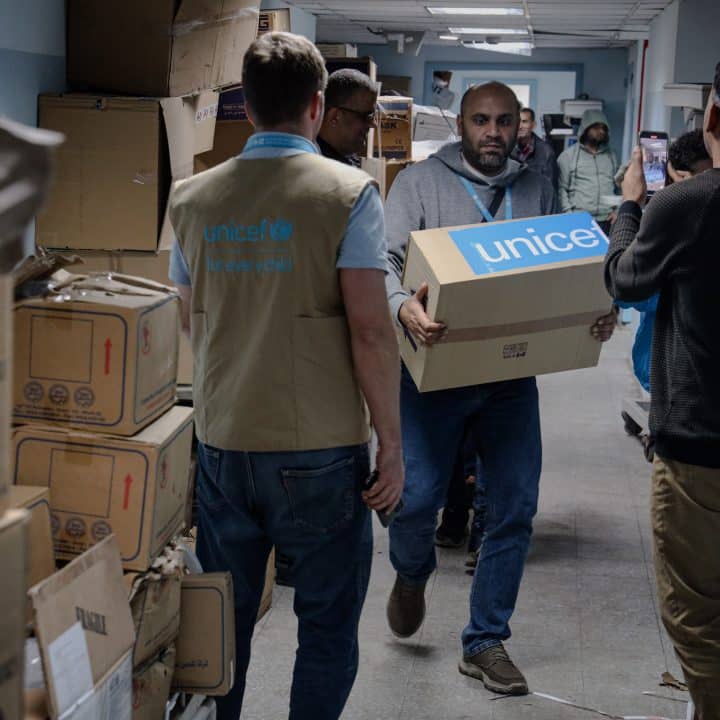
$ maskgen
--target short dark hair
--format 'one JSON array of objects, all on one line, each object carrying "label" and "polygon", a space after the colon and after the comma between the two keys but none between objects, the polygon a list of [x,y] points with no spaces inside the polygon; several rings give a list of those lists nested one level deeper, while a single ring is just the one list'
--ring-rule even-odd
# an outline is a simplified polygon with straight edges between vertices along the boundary
[{"label": "short dark hair", "polygon": [[487,82],[477,83],[469,87],[462,96],[460,107],[460,115],[463,116],[466,102],[467,99],[470,94],[484,87],[493,87],[497,89],[502,89],[508,92],[514,98],[517,105],[517,116],[519,116],[522,105],[512,89],[506,84],[496,81]]},{"label": "short dark hair", "polygon": [[705,146],[702,128],[686,133],[677,138],[670,146],[668,152],[668,158],[673,167],[677,170],[688,171],[692,171],[696,163],[709,158],[707,150]]},{"label": "short dark hair", "polygon": [[527,107],[523,107],[520,111],[521,115],[523,113],[527,113],[531,116],[531,121],[534,122],[536,121],[536,116],[535,111],[531,108]]},{"label": "short dark hair", "polygon": [[252,43],[244,56],[242,78],[246,101],[261,125],[271,127],[280,123],[297,121],[318,91],[324,91],[327,81],[327,72],[322,56],[314,44],[304,37],[284,32],[272,32],[263,35]]},{"label": "short dark hair", "polygon": [[325,102],[326,108],[344,106],[350,101],[355,93],[359,91],[367,92],[374,95],[378,95],[380,86],[365,74],[355,69],[343,68],[334,72],[329,76],[325,92]]}]

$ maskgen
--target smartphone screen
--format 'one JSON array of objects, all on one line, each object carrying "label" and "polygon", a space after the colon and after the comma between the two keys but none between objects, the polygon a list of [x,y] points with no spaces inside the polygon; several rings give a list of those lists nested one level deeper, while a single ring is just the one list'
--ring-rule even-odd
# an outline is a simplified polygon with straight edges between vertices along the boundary
[{"label": "smartphone screen", "polygon": [[666,180],[666,167],[668,156],[668,137],[666,133],[645,131],[640,134],[639,140],[643,157],[643,167],[649,195],[664,188]]}]

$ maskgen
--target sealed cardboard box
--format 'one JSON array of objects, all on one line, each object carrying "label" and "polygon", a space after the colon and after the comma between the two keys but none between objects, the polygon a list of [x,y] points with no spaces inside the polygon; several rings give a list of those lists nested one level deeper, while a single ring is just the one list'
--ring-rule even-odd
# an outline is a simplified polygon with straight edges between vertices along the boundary
[{"label": "sealed cardboard box", "polygon": [[413,124],[412,113],[413,101],[411,97],[381,96],[377,100],[380,108],[380,116],[378,129],[375,133],[375,155],[398,160],[409,160],[412,156],[412,128]]},{"label": "sealed cardboard box", "polygon": [[145,571],[182,526],[186,499],[192,436],[192,409],[177,406],[132,438],[93,434],[67,429],[27,425],[16,428],[13,437],[15,464],[13,476],[15,483],[50,488],[52,530],[57,558],[72,558],[112,533],[116,535],[124,569]]},{"label": "sealed cardboard box", "polygon": [[12,388],[11,367],[13,342],[12,337],[13,318],[12,305],[13,280],[11,275],[0,275],[0,516],[7,508],[9,503],[8,494],[8,483],[10,464],[10,439],[12,396]]},{"label": "sealed cardboard box", "polygon": [[180,619],[180,603],[181,583],[184,567],[182,552],[167,545],[162,554],[153,562],[151,569],[144,573],[126,573],[124,577],[136,632],[136,638],[133,656],[134,668],[142,665],[171,643],[178,634]]},{"label": "sealed cardboard box", "polygon": [[80,89],[91,89],[135,95],[176,97],[237,82],[241,76],[243,55],[257,34],[259,0],[173,0],[169,2],[143,2],[139,0],[73,0],[68,5],[67,27],[68,33],[67,73],[70,86]]},{"label": "sealed cardboard box", "polygon": [[165,710],[170,693],[175,665],[175,647],[171,645],[163,650],[155,659],[133,673],[133,693],[132,720],[157,720],[165,717]]},{"label": "sealed cardboard box", "polygon": [[55,560],[51,527],[49,489],[30,486],[10,485],[10,503],[13,508],[28,510],[31,515],[28,536],[28,569],[27,586],[30,587],[50,576],[55,572]]},{"label": "sealed cardboard box", "polygon": [[598,317],[609,312],[612,302],[604,287],[602,268],[609,241],[588,213],[575,213],[411,233],[402,285],[413,291],[426,281],[429,285],[427,315],[448,324],[447,339],[433,347],[419,346],[408,333],[400,335],[401,356],[421,392],[594,366],[598,362],[601,344],[590,335],[589,328]]},{"label": "sealed cardboard box", "polygon": [[289,9],[279,9],[277,10],[264,10],[259,13],[259,20],[257,30],[258,37],[269,32],[291,32],[291,18]]},{"label": "sealed cardboard box", "polygon": [[134,629],[123,581],[118,545],[114,537],[109,537],[30,590],[37,636],[46,683],[48,704],[51,718],[106,718],[116,720],[129,718],[132,696],[132,652]]},{"label": "sealed cardboard box", "polygon": [[18,719],[23,717],[23,687],[26,596],[27,545],[30,514],[23,510],[11,510],[0,517],[0,565],[2,569],[3,587],[0,600],[0,718]]},{"label": "sealed cardboard box", "polygon": [[14,419],[18,422],[42,422],[122,435],[133,435],[171,407],[175,400],[180,314],[180,299],[171,288],[144,279],[114,274],[114,276],[61,276],[53,292],[44,298],[35,298],[20,302],[15,308],[14,377]]},{"label": "sealed cardboard box", "polygon": [[389,160],[383,157],[375,158],[362,158],[361,167],[377,181],[380,194],[383,200],[386,199],[392,185],[400,172],[409,165],[412,164],[412,160]]},{"label": "sealed cardboard box", "polygon": [[357,46],[349,43],[315,43],[324,58],[334,58],[347,57],[356,58],[358,54]]},{"label": "sealed cardboard box", "polygon": [[224,695],[233,687],[235,667],[235,638],[233,585],[230,573],[205,573],[185,576],[182,583],[180,632],[176,642],[176,665],[173,686],[179,690],[206,695]]},{"label": "sealed cardboard box", "polygon": [[212,149],[218,93],[206,91],[190,97],[150,98],[111,97],[79,94],[41,96],[39,102],[39,126],[65,133],[66,141],[56,154],[54,166],[55,180],[45,209],[38,217],[36,239],[41,247],[87,250],[129,250],[154,251],[159,247],[169,247],[174,236],[166,213],[166,206],[172,181],[190,176],[193,172],[193,156]]}]

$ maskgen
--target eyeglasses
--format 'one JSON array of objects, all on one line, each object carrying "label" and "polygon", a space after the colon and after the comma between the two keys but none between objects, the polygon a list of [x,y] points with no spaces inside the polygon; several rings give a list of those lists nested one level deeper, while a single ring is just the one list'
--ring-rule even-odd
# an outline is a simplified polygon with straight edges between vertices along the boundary
[{"label": "eyeglasses", "polygon": [[369,124],[376,123],[378,119],[380,110],[377,106],[371,112],[357,110],[342,106],[337,106],[337,109],[350,113]]}]

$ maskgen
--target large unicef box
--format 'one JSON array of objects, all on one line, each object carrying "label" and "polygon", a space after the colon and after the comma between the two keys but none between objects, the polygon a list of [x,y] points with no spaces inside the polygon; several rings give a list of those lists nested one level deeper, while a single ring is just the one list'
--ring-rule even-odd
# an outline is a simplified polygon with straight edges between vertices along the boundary
[{"label": "large unicef box", "polygon": [[406,332],[400,334],[401,355],[420,392],[429,391],[595,366],[599,359],[601,344],[590,335],[590,327],[597,318],[609,312],[612,302],[604,286],[602,266],[609,240],[587,212],[574,213],[412,232],[403,275],[403,287],[414,292],[424,281],[428,283],[427,313],[431,318],[448,324],[447,339],[432,347],[421,346]]}]

